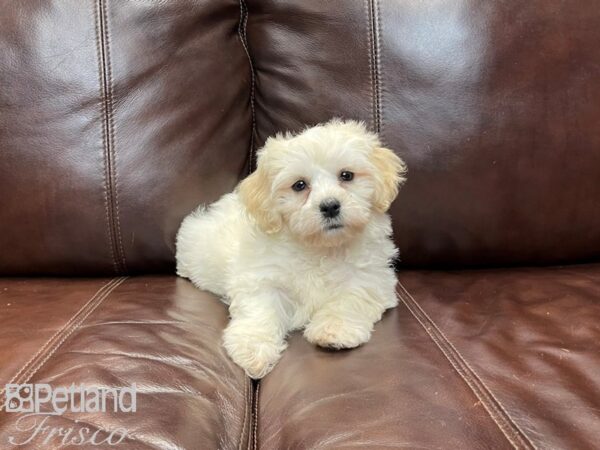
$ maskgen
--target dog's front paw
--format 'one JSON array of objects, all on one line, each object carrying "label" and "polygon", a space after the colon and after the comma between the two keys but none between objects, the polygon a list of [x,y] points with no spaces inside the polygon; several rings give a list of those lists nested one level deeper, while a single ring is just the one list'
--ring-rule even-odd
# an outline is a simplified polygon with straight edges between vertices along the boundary
[{"label": "dog's front paw", "polygon": [[285,341],[279,341],[269,336],[262,336],[258,334],[250,332],[242,332],[235,327],[231,327],[225,330],[223,342],[225,349],[233,361],[245,370],[246,374],[251,378],[256,379],[262,378],[270,372],[280,357],[281,353],[286,347]]},{"label": "dog's front paw", "polygon": [[317,317],[310,322],[306,327],[304,331],[304,335],[308,341],[321,347],[340,349],[347,348],[354,348],[368,341],[370,338],[372,327],[372,323],[364,323],[357,321],[344,320],[344,318],[336,317]]}]

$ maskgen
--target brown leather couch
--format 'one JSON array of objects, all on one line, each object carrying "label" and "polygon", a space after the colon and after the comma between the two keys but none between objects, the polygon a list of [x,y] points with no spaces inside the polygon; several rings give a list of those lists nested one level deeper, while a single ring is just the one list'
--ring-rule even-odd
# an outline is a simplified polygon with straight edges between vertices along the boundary
[{"label": "brown leather couch", "polygon": [[[600,188],[600,9],[596,0],[439,0],[0,0],[0,275],[0,404],[6,383],[120,387],[137,384],[137,413],[67,413],[48,417],[48,430],[86,427],[102,439],[112,428],[125,427],[128,437],[114,449],[296,449],[379,448],[430,449],[600,449],[600,263]],[[408,162],[410,177],[391,211],[402,259],[399,265],[398,306],[377,325],[372,341],[355,351],[320,351],[295,334],[278,367],[257,384],[227,358],[219,342],[228,311],[215,297],[174,276],[174,235],[182,218],[198,203],[215,201],[252,170],[255,151],[274,131],[299,129],[335,116],[362,119]],[[60,436],[30,435],[17,413],[0,410],[0,448],[59,449]]]}]

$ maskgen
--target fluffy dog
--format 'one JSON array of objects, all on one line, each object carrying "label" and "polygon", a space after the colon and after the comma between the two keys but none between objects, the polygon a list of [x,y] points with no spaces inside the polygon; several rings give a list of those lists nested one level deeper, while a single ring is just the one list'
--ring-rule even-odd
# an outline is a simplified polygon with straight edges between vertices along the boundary
[{"label": "fluffy dog", "polygon": [[356,347],[368,341],[374,326],[385,310],[398,304],[395,293],[396,278],[390,263],[397,254],[391,235],[391,219],[386,213],[404,179],[405,165],[391,150],[382,147],[378,137],[358,122],[334,120],[305,130],[297,135],[278,135],[269,139],[259,152],[256,171],[240,183],[233,193],[227,194],[210,206],[199,208],[184,219],[177,236],[177,274],[190,279],[197,287],[218,294],[229,307],[231,320],[224,332],[223,344],[231,358],[253,378],[261,378],[271,370],[286,347],[286,336],[291,330],[302,329],[307,340],[319,346],[339,349]]}]

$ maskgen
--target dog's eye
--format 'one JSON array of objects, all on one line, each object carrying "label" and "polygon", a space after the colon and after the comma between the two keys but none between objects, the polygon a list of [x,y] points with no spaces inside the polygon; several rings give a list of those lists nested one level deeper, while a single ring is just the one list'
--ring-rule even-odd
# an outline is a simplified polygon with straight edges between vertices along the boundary
[{"label": "dog's eye", "polygon": [[307,186],[306,182],[303,180],[298,180],[292,185],[292,189],[297,192],[303,191]]},{"label": "dog's eye", "polygon": [[350,171],[342,171],[339,177],[341,181],[351,181],[354,177],[354,173]]}]

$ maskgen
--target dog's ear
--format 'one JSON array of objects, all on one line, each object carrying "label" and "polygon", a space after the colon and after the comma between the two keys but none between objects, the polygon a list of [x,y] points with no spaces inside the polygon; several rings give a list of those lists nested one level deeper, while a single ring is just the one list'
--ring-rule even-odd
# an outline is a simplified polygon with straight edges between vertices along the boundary
[{"label": "dog's ear", "polygon": [[278,232],[282,226],[282,217],[274,210],[273,200],[271,194],[271,183],[270,178],[265,168],[261,165],[259,160],[258,168],[250,175],[241,182],[238,188],[238,192],[241,200],[248,212],[256,221],[258,225],[265,233],[270,234]]},{"label": "dog's ear", "polygon": [[407,169],[405,164],[392,150],[381,147],[375,147],[372,152],[370,158],[371,162],[375,168],[375,173],[373,174],[375,181],[374,209],[380,212],[386,212],[397,195],[401,184],[405,181],[405,176]]}]

